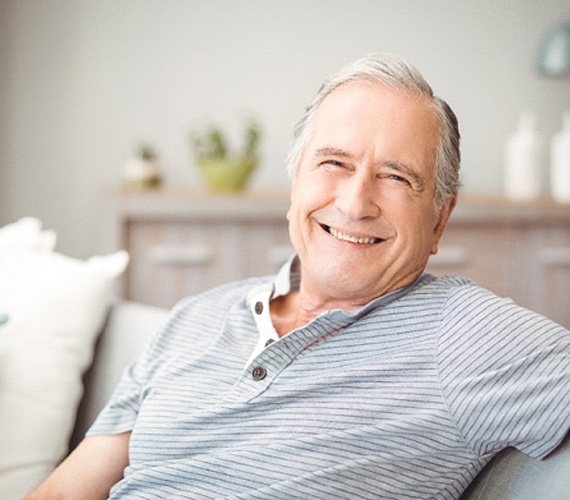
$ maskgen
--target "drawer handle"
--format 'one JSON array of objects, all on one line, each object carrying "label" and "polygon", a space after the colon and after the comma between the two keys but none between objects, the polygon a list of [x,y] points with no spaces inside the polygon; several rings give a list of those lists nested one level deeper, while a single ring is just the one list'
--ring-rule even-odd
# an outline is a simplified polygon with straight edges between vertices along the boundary
[{"label": "drawer handle", "polygon": [[549,266],[570,266],[570,247],[552,247],[540,250],[540,260],[544,265]]},{"label": "drawer handle", "polygon": [[430,265],[439,266],[457,266],[466,265],[470,259],[468,250],[462,246],[448,246],[443,245],[439,249],[437,254],[431,256],[429,262]]},{"label": "drawer handle", "polygon": [[156,245],[149,250],[148,257],[151,263],[158,266],[187,265],[192,265],[197,266],[207,264],[212,258],[212,254],[209,247],[204,244],[193,244],[189,245]]}]

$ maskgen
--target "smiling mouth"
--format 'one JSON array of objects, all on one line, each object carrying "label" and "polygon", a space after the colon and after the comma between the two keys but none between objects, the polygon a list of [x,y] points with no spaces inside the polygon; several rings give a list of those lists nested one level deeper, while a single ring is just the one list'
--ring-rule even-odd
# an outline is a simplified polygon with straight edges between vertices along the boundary
[{"label": "smiling mouth", "polygon": [[372,237],[360,237],[347,234],[343,233],[340,231],[329,226],[322,225],[323,229],[336,238],[340,240],[352,243],[359,244],[363,244],[368,245],[380,243],[385,240],[380,238]]}]

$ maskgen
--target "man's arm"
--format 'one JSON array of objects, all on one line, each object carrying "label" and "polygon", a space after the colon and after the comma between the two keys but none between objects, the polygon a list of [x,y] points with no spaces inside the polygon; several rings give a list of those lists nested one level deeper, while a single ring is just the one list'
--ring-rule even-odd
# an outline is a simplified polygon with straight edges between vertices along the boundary
[{"label": "man's arm", "polygon": [[128,449],[131,432],[114,435],[86,437],[77,447],[36,490],[35,490],[24,500],[86,499],[84,500],[106,499],[112,486],[122,479],[124,469],[129,464]]}]

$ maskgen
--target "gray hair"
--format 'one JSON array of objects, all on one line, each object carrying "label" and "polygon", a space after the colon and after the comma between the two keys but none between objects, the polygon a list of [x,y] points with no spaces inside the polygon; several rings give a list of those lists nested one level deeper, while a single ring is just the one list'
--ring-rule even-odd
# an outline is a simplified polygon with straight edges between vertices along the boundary
[{"label": "gray hair", "polygon": [[434,95],[433,90],[417,69],[398,57],[390,54],[374,54],[361,59],[347,66],[327,79],[306,109],[304,114],[295,126],[293,143],[287,159],[287,168],[292,179],[296,175],[301,157],[311,135],[317,110],[327,96],[333,91],[342,85],[355,81],[367,79],[398,89],[406,90],[428,98],[441,122],[441,138],[435,160],[435,193],[434,202],[436,209],[441,210],[459,190],[460,146],[460,135],[457,117],[449,105],[442,99]]}]

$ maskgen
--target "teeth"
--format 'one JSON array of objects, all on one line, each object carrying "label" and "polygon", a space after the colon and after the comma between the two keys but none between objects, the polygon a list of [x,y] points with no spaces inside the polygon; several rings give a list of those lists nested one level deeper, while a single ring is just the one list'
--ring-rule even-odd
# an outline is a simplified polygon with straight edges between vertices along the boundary
[{"label": "teeth", "polygon": [[331,227],[328,227],[328,232],[332,235],[338,239],[349,242],[353,243],[362,244],[372,244],[377,243],[382,240],[378,238],[364,237],[358,237],[345,234]]}]

